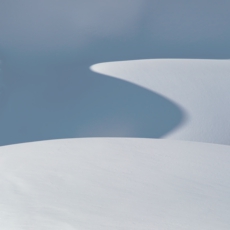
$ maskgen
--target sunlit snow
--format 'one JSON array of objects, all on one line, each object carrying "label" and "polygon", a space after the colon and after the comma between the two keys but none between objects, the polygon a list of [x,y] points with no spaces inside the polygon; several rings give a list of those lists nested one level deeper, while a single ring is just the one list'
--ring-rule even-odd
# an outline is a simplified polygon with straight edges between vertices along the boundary
[{"label": "sunlit snow", "polygon": [[230,111],[229,103],[230,67],[229,63],[230,45],[229,15],[230,0],[195,0],[191,1],[173,0],[119,0],[115,1],[99,0],[1,0],[0,5],[0,191],[0,230],[108,230],[230,230],[230,166],[230,127],[229,123]]}]

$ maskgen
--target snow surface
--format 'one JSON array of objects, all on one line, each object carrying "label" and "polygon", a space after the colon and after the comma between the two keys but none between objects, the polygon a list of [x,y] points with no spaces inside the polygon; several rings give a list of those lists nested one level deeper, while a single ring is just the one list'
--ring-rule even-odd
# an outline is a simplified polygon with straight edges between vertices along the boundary
[{"label": "snow surface", "polygon": [[230,190],[229,182],[230,168],[230,146],[167,140],[135,139],[82,138],[76,139],[56,140],[6,146],[0,148],[0,182],[1,186],[0,193],[0,225],[2,230],[46,230],[101,229],[128,229],[187,230],[201,229],[206,230],[228,230],[230,226],[230,200],[229,196]]},{"label": "snow surface", "polygon": [[[203,142],[230,144],[229,121],[230,114],[229,103],[229,60],[230,48],[229,12],[230,0],[195,0],[191,1],[173,0],[118,0],[114,1],[100,0],[26,0],[20,1],[8,0],[0,2],[0,59],[2,63],[0,75],[0,146],[7,145],[0,148],[0,229],[7,230],[101,230],[105,229],[128,230],[195,230],[230,230],[230,185],[230,147]],[[176,139],[199,141],[199,143],[174,140]],[[76,137],[103,137],[93,138],[62,139]],[[134,139],[107,137],[140,137]],[[9,144],[32,142],[14,145]],[[47,140],[40,142],[32,141]]]},{"label": "snow surface", "polygon": [[177,59],[154,59],[152,60],[141,60],[117,62],[104,63],[93,65],[91,69],[96,72],[131,82],[150,90],[172,100],[176,104],[177,104],[186,115],[185,123],[164,137],[168,138],[224,144],[230,144],[230,124],[229,120],[230,114],[230,108],[229,104],[230,92],[229,88],[230,82],[230,60],[199,60]]}]

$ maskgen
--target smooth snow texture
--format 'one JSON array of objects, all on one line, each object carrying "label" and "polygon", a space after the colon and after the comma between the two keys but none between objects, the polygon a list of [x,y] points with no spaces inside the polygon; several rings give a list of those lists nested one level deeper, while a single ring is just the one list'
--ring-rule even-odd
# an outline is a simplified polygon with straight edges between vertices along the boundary
[{"label": "smooth snow texture", "polygon": [[230,212],[229,208],[230,202],[230,177],[230,147],[218,145],[167,140],[133,139],[71,139],[30,143],[0,147],[0,225],[2,230],[71,230],[75,229],[88,230],[105,230],[109,229],[124,230],[154,230],[195,230],[228,230],[230,226]]},{"label": "smooth snow texture", "polygon": [[131,82],[148,89],[165,97],[170,99],[179,106],[187,115],[187,121],[181,126],[164,137],[176,139],[226,144],[230,144],[230,124],[229,120],[230,114],[230,103],[229,105],[230,92],[229,88],[230,82],[230,60],[200,60],[172,59],[155,59],[151,60],[143,60],[103,63],[94,65],[90,68],[96,72]]}]

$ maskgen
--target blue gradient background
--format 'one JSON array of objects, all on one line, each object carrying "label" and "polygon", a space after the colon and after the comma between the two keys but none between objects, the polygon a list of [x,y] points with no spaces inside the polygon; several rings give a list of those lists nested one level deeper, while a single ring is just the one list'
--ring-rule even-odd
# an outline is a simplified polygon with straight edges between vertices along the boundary
[{"label": "blue gradient background", "polygon": [[129,83],[92,73],[89,69],[91,65],[102,62],[152,58],[207,58],[224,59],[229,58],[230,48],[229,14],[230,2],[226,0],[214,1],[203,0],[187,1],[177,0],[173,1],[167,0],[160,1],[148,0],[119,0],[114,2],[103,0],[78,1],[70,0],[43,0],[39,1],[29,0],[20,1],[6,0],[0,0],[0,57],[2,61],[2,73],[0,79],[0,145],[59,138],[99,136],[140,137],[158,138],[179,127],[186,118],[186,112],[173,102],[155,93]]}]

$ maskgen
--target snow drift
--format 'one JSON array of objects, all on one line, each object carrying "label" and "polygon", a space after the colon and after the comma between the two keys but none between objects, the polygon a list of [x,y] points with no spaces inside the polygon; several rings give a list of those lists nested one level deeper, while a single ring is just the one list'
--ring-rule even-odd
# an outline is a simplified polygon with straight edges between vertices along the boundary
[{"label": "snow drift", "polygon": [[230,191],[229,180],[230,170],[229,166],[230,160],[230,146],[166,140],[132,139],[106,139],[87,139],[58,140],[6,146],[0,148],[0,182],[1,186],[0,193],[0,223],[1,229],[30,230],[63,229],[67,230],[78,229],[128,229],[143,229],[150,230],[154,229],[191,230],[195,229],[210,230],[228,230],[230,225],[229,217],[230,213],[229,207],[230,203],[229,195]]},{"label": "snow drift", "polygon": [[[0,3],[0,58],[2,62],[2,74],[0,78],[0,145],[60,138],[81,137],[142,137],[142,139],[126,139],[90,138],[68,139],[21,144],[0,147],[0,228],[6,230],[41,230],[106,229],[127,230],[131,229],[184,230],[200,229],[205,230],[228,230],[230,226],[229,174],[230,152],[229,146],[169,140],[143,139],[143,137],[191,140],[229,144],[229,122],[230,112],[228,104],[229,92],[229,60],[187,60],[183,58],[215,59],[229,59],[230,47],[229,13],[230,1],[195,0],[188,2],[180,0],[119,0],[115,1],[97,0],[24,0],[20,1],[4,0]],[[182,58],[178,60],[161,60],[157,58]],[[120,62],[135,59],[139,61]],[[94,72],[88,70],[91,65]]]},{"label": "snow drift", "polygon": [[167,59],[157,60],[142,60],[118,62],[104,63],[94,65],[90,68],[96,72],[131,82],[171,99],[175,103],[182,108],[187,116],[187,120],[182,125],[165,137],[176,139],[207,142],[225,144],[230,144],[230,122],[229,124],[230,110],[229,102],[230,94],[229,88],[230,82],[230,60],[185,60],[179,59],[175,60]]}]

